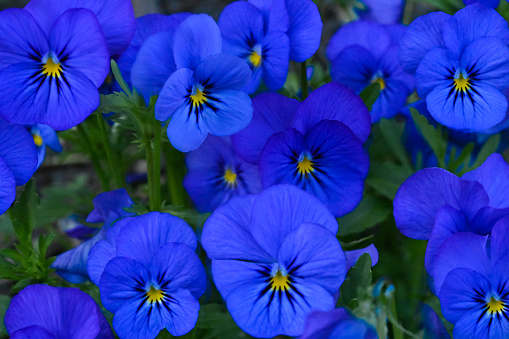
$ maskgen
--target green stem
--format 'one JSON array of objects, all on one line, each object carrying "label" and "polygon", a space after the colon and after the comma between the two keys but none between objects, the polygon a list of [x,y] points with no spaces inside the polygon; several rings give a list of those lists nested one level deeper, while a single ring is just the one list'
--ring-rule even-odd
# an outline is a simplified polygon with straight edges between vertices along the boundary
[{"label": "green stem", "polygon": [[152,136],[149,130],[145,129],[143,136],[143,141],[145,146],[147,166],[148,185],[149,191],[149,207],[151,211],[156,211],[156,199],[154,195],[154,161],[152,145]]},{"label": "green stem", "polygon": [[115,183],[116,188],[124,187],[122,177],[119,171],[119,166],[115,164],[115,162],[113,154],[112,149],[107,130],[106,129],[105,122],[101,114],[96,114],[98,124],[103,145],[106,155],[108,164],[110,168],[111,174],[113,176]]},{"label": "green stem", "polygon": [[154,163],[153,168],[154,173],[153,178],[154,182],[153,184],[154,194],[153,196],[155,200],[154,204],[158,211],[161,206],[161,122],[154,119],[153,124],[154,129],[153,158]]},{"label": "green stem", "polygon": [[92,142],[83,124],[78,124],[78,131],[82,136],[85,140],[86,144],[90,146],[89,151],[89,155],[93,165],[95,171],[101,183],[102,189],[105,191],[109,191],[110,187],[108,179],[102,167],[98,156],[97,155],[97,151],[95,147],[95,143]]},{"label": "green stem", "polygon": [[166,175],[168,191],[172,206],[180,206],[184,207],[187,203],[187,198],[185,190],[183,188],[183,179],[185,175],[184,162],[184,158],[183,154],[174,148],[171,144],[167,143],[164,150],[166,166]]},{"label": "green stem", "polygon": [[308,96],[308,87],[307,72],[306,61],[305,61],[301,63],[301,84],[302,100],[305,100]]}]

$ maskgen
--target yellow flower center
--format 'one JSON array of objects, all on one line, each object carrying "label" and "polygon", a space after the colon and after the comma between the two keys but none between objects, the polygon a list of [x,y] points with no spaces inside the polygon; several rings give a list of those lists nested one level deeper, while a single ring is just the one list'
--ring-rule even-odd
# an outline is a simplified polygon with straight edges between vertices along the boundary
[{"label": "yellow flower center", "polygon": [[207,101],[207,97],[205,95],[200,89],[196,88],[196,93],[190,96],[192,103],[193,107],[201,106],[203,104]]},{"label": "yellow flower center", "polygon": [[47,61],[46,62],[43,66],[42,74],[53,77],[60,77],[61,75],[62,70],[61,65],[60,63],[55,63],[52,58],[53,57],[48,57]]},{"label": "yellow flower center", "polygon": [[288,275],[283,275],[279,269],[275,276],[271,278],[271,289],[274,290],[280,290],[285,291],[290,289],[289,280],[289,279]]},{"label": "yellow flower center", "polygon": [[39,147],[42,146],[43,142],[43,140],[41,136],[37,134],[33,134],[33,138],[35,145]]},{"label": "yellow flower center", "polygon": [[467,76],[466,80],[461,72],[456,80],[456,77],[454,80],[454,86],[456,90],[457,91],[461,91],[466,92],[470,87],[469,79]]},{"label": "yellow flower center", "polygon": [[376,77],[378,78],[374,78],[371,82],[372,84],[374,83],[378,83],[380,86],[380,90],[384,90],[386,86],[385,81],[383,78],[384,77]]},{"label": "yellow flower center", "polygon": [[487,312],[491,315],[498,313],[502,313],[505,309],[505,303],[502,301],[493,297],[492,296],[489,302],[488,302],[486,306],[487,308]]},{"label": "yellow flower center", "polygon": [[249,61],[254,67],[258,67],[260,66],[262,61],[262,57],[257,51],[253,51],[250,55],[249,57]]},{"label": "yellow flower center", "polygon": [[153,303],[162,301],[164,297],[164,293],[163,291],[159,289],[155,289],[154,286],[151,286],[149,291],[147,292],[146,292],[148,300],[149,303]]},{"label": "yellow flower center", "polygon": [[305,156],[304,156],[302,160],[298,162],[297,167],[299,173],[302,174],[308,174],[314,171],[313,164],[313,162]]},{"label": "yellow flower center", "polygon": [[225,171],[224,178],[223,176],[225,183],[226,181],[227,185],[232,187],[236,186],[237,174],[230,169],[228,169]]}]

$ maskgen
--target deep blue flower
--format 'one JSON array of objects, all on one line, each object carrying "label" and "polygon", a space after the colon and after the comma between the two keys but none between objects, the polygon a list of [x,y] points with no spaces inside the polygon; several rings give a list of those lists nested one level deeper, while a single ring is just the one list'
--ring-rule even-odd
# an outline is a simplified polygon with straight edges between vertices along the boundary
[{"label": "deep blue flower", "polygon": [[210,16],[202,14],[189,17],[179,26],[175,34],[173,48],[175,62],[177,69],[166,82],[161,92],[156,105],[156,118],[161,121],[171,118],[168,128],[168,137],[173,146],[179,150],[185,152],[197,149],[203,142],[209,133],[219,136],[225,136],[233,134],[244,128],[250,121],[252,117],[252,105],[249,96],[240,90],[249,79],[251,72],[247,63],[234,56],[220,53],[222,45],[221,34],[217,25]]},{"label": "deep blue flower", "polygon": [[508,104],[503,92],[509,85],[509,29],[505,20],[495,10],[479,5],[472,5],[458,11],[453,17],[441,12],[433,13],[420,17],[411,24],[401,43],[399,58],[403,69],[416,75],[416,85],[419,96],[426,100],[429,112],[440,124],[457,129],[466,129],[481,130],[493,127],[505,118]]},{"label": "deep blue flower", "polygon": [[442,169],[435,168],[423,169],[412,176],[403,183],[397,193],[394,202],[394,216],[398,227],[403,234],[409,237],[417,239],[429,239],[426,251],[425,265],[428,272],[433,275],[436,255],[445,240],[454,234],[462,232],[469,232],[481,235],[490,234],[495,224],[502,219],[509,216],[509,197],[506,185],[509,179],[509,166],[499,154],[492,154],[479,168],[465,174],[460,178]]},{"label": "deep blue flower", "polygon": [[[130,207],[134,204],[124,188],[111,191],[102,193],[98,195],[93,199],[94,209],[88,216],[86,221],[90,223],[103,223],[102,228],[93,230],[94,235],[90,238],[76,247],[57,256],[51,267],[56,269],[56,273],[71,283],[82,283],[92,278],[88,276],[87,268],[87,261],[92,247],[98,242],[106,238],[107,231],[111,228],[113,223],[119,219],[125,218],[134,214],[125,211],[124,208]],[[92,230],[87,230],[87,233],[92,233]],[[85,230],[82,228],[81,234]]]},{"label": "deep blue flower", "polygon": [[361,10],[357,11],[361,19],[370,20],[382,24],[393,24],[401,22],[403,12],[405,5],[405,0],[391,0],[387,1],[373,0],[361,0],[361,2],[365,7]]},{"label": "deep blue flower", "polygon": [[58,138],[56,131],[50,127],[46,125],[40,124],[35,124],[30,127],[30,132],[33,138],[36,147],[38,159],[37,168],[41,166],[45,158],[46,152],[46,146],[56,152],[62,152],[63,149]]},{"label": "deep blue flower", "polygon": [[[380,95],[375,102],[371,111],[372,122],[376,122],[382,118],[390,118],[396,115],[406,103],[406,99],[414,90],[414,77],[402,70],[398,58],[399,43],[392,40],[389,29],[382,25],[371,21],[362,20],[350,23],[340,28],[331,39],[327,48],[327,55],[331,63],[331,76],[333,80],[345,84],[358,94],[369,85],[376,82],[380,85]],[[400,25],[403,31],[405,26]]]},{"label": "deep blue flower", "polygon": [[186,154],[186,161],[188,172],[184,179],[183,184],[189,195],[193,201],[197,210],[202,213],[211,212],[234,196],[239,196],[258,193],[261,191],[261,184],[259,179],[258,166],[250,164],[242,160],[233,150],[230,137],[218,137],[209,135],[205,142],[196,150]]},{"label": "deep blue flower", "polygon": [[422,324],[424,328],[424,334],[423,339],[451,339],[451,338],[444,325],[434,310],[429,306],[423,303],[421,310],[422,320]]},{"label": "deep blue flower", "polygon": [[29,132],[23,127],[19,125],[11,125],[0,120],[0,214],[2,214],[10,207],[14,200],[16,194],[15,187],[25,184],[32,176],[36,170],[37,166],[37,154],[33,140]]},{"label": "deep blue flower", "polygon": [[45,285],[29,285],[19,292],[11,301],[5,315],[5,326],[11,338],[16,339],[29,339],[38,338],[42,339],[61,338],[106,339],[114,338],[110,326],[99,307],[91,297],[77,288],[71,288],[53,287]]},{"label": "deep blue flower", "polygon": [[491,236],[484,236],[468,233],[459,233],[452,236],[444,242],[437,255],[434,276],[435,288],[440,300],[443,316],[454,325],[453,338],[505,338],[509,336],[509,273],[507,269],[509,262],[509,254],[507,246],[509,239],[509,219],[506,218],[498,222],[493,229]]},{"label": "deep blue flower", "polygon": [[[36,20],[47,36],[51,35],[53,25],[60,15],[70,9],[83,8],[91,11],[95,14],[104,34],[109,52],[112,57],[123,53],[127,48],[133,37],[136,28],[136,24],[133,7],[131,1],[127,0],[112,0],[94,1],[72,0],[32,0],[23,8],[34,16]],[[84,33],[89,26],[84,26],[83,31]]]},{"label": "deep blue flower", "polygon": [[[284,30],[273,30],[269,27],[265,32],[264,25],[264,18],[261,11],[254,5],[244,1],[237,1],[225,7],[219,19],[218,23],[223,39],[223,51],[234,55],[245,60],[249,65],[253,72],[253,74],[250,80],[243,89],[249,93],[254,93],[259,86],[262,78],[266,86],[273,90],[281,88],[285,83],[288,71],[290,44],[289,39]],[[286,15],[284,8],[274,12]],[[273,6],[277,3],[281,3],[281,1],[274,1]]]},{"label": "deep blue flower", "polygon": [[169,16],[158,14],[151,14],[140,17],[135,20],[137,25],[135,34],[128,48],[119,59],[118,64],[124,78],[129,85],[131,84],[148,98],[159,93],[170,75],[175,71],[176,67],[173,55],[173,38],[175,30],[180,24],[184,20],[191,14],[187,13],[178,13]]},{"label": "deep blue flower", "polygon": [[84,9],[73,9],[66,11],[56,19],[49,32],[45,33],[30,13],[20,9],[8,9],[0,12],[0,95],[0,115],[11,123],[28,124],[42,123],[58,130],[68,129],[82,122],[99,104],[99,94],[97,89],[103,82],[109,71],[109,54],[100,25],[96,17],[91,11]]},{"label": "deep blue flower", "polygon": [[298,339],[312,339],[316,338],[327,339],[378,339],[378,335],[374,327],[365,321],[356,317],[350,313],[347,309],[342,307],[328,311],[314,311],[306,318],[306,327],[304,332]]},{"label": "deep blue flower", "polygon": [[272,337],[278,335],[298,336],[303,333],[306,316],[313,310],[328,310],[334,307],[333,293],[337,292],[345,277],[346,271],[345,256],[335,235],[337,231],[338,224],[327,208],[311,195],[290,185],[280,185],[269,188],[258,195],[231,198],[225,205],[216,209],[205,223],[202,235],[202,244],[208,255],[212,260],[212,272],[215,284],[226,302],[229,311],[238,326],[248,334],[257,337]]},{"label": "deep blue flower", "polygon": [[268,1],[262,0],[249,0],[248,2],[257,7],[260,11],[264,19],[264,27],[265,33],[272,31],[281,31],[286,32],[290,42],[290,60],[298,62],[302,62],[312,57],[319,47],[320,43],[322,28],[322,23],[319,11],[315,3],[311,0],[272,0]]},{"label": "deep blue flower", "polygon": [[478,3],[490,8],[495,8],[499,6],[500,0],[463,0],[463,1],[467,6],[469,5],[476,4]]},{"label": "deep blue flower", "polygon": [[[200,260],[194,252],[196,248],[196,237],[190,226],[182,220],[171,215],[157,212],[152,212],[141,216],[130,218],[128,222],[123,222],[119,229],[119,222],[110,229],[109,239],[97,243],[93,250],[98,260],[105,262],[99,284],[103,305],[114,314],[113,325],[116,332],[121,338],[155,338],[165,326],[173,336],[184,335],[193,328],[198,317],[199,305],[198,298],[204,293],[206,286],[206,274]],[[88,269],[98,271],[99,265],[93,263],[94,258],[91,253]]]}]

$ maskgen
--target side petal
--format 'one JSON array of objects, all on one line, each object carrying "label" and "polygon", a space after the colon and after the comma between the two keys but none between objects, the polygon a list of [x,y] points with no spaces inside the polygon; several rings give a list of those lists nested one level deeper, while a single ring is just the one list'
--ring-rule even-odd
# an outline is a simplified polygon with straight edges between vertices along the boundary
[{"label": "side petal", "polygon": [[119,218],[124,217],[133,216],[133,213],[125,211],[124,208],[131,207],[134,203],[124,188],[114,190],[105,192],[99,194],[92,200],[94,207],[91,213],[87,216],[86,221],[90,223],[109,223]]},{"label": "side petal", "polygon": [[222,40],[220,30],[213,18],[205,14],[198,14],[191,16],[182,22],[175,33],[173,50],[174,52],[174,57],[177,68],[187,68],[193,70],[207,57],[214,54],[220,53],[222,48]]},{"label": "side petal", "polygon": [[407,32],[400,43],[399,58],[402,68],[407,72],[411,74],[415,74],[416,70],[425,54],[429,51],[435,48],[444,48],[445,46],[442,35],[445,24],[451,16],[442,12],[434,12],[419,17],[412,22],[409,26]]},{"label": "side petal", "polygon": [[265,33],[272,31],[276,31],[287,32],[289,25],[289,17],[288,12],[286,8],[285,0],[275,0],[271,1],[257,0],[248,0],[248,2],[252,4],[258,8],[263,16],[264,28]]},{"label": "side petal", "polygon": [[263,71],[262,74],[264,83],[269,89],[274,90],[280,89],[284,84],[287,78],[289,62],[290,41],[285,33],[281,32],[271,32],[266,35],[262,41],[262,58],[263,60],[261,66]]},{"label": "side petal", "polygon": [[371,118],[367,109],[359,96],[345,86],[335,82],[333,82],[321,86],[321,87],[311,92],[307,99],[303,101],[296,112],[292,123],[292,127],[305,134],[313,126],[317,123],[323,120],[335,120],[341,122],[351,129],[357,138],[363,143],[367,140],[371,127]]},{"label": "side petal", "polygon": [[[13,175],[17,186],[24,185],[31,178],[35,171],[38,162],[36,149],[31,134],[23,127],[19,125],[13,125],[2,122],[0,125],[0,157],[8,167]],[[10,175],[5,175],[8,184]]]},{"label": "side petal", "polygon": [[172,74],[165,83],[161,91],[155,107],[155,118],[160,121],[165,121],[172,117],[176,110],[180,108],[188,100],[189,90],[193,83],[193,71],[184,68],[176,71]]},{"label": "side petal", "polygon": [[301,190],[293,185],[277,185],[263,191],[257,198],[254,203],[251,215],[251,232],[253,236],[264,250],[268,252],[272,257],[276,257],[283,241],[286,236],[305,222],[318,224],[323,226],[335,235],[337,232],[338,226],[337,222],[327,208],[314,196]]},{"label": "side petal", "polygon": [[46,125],[41,124],[37,124],[40,131],[40,133],[45,145],[46,145],[52,150],[55,152],[62,152],[63,148],[60,142],[57,134],[55,130],[50,127]]},{"label": "side petal", "polygon": [[54,23],[61,14],[70,9],[77,8],[82,8],[90,10],[96,15],[106,39],[110,56],[119,55],[126,50],[135,32],[136,24],[132,3],[128,0],[108,0],[100,1],[62,0],[56,1],[50,0],[37,0],[30,1],[24,9],[32,14],[41,25],[46,33],[50,32]]},{"label": "side petal", "polygon": [[379,68],[379,63],[370,52],[363,47],[357,45],[353,45],[344,48],[332,62],[330,71],[332,80],[346,85],[357,93],[358,93],[368,85]]},{"label": "side petal", "polygon": [[290,40],[290,59],[298,62],[302,62],[314,55],[314,54],[318,49],[320,44],[322,29],[322,23],[319,11],[315,3],[310,0],[287,0],[285,1],[290,23],[287,33]]},{"label": "side petal", "polygon": [[87,268],[87,272],[90,279],[95,285],[99,286],[100,280],[106,266],[110,260],[116,257],[116,247],[114,246],[106,240],[103,240],[96,243],[90,250],[88,255]]},{"label": "side petal", "polygon": [[447,94],[449,93],[451,88],[454,84],[454,80],[447,78],[455,76],[451,72],[459,68],[459,64],[446,49],[438,48],[428,51],[421,61],[415,73],[415,79],[418,93],[421,98],[425,98],[431,91],[439,86],[447,87]]},{"label": "side petal", "polygon": [[276,133],[284,131],[290,124],[299,104],[297,100],[272,92],[258,95],[252,99],[253,111],[253,117],[249,125],[245,128],[232,136],[232,141],[235,151],[246,161],[253,164],[257,164],[264,145],[270,136]]},{"label": "side petal", "polygon": [[2,214],[8,210],[14,201],[16,195],[15,184],[15,180],[14,176],[12,172],[5,161],[0,158],[0,214]]},{"label": "side petal", "polygon": [[218,91],[227,89],[236,90],[240,90],[248,81],[251,75],[251,71],[246,62],[232,55],[224,53],[220,53],[206,58],[205,60],[198,65],[194,74],[195,81],[205,86],[210,86],[214,91]]}]

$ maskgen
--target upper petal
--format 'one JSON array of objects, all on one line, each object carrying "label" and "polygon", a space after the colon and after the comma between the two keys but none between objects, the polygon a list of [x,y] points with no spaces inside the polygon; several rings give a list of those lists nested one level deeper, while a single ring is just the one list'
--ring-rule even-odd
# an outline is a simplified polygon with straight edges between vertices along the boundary
[{"label": "upper petal", "polygon": [[290,59],[298,62],[302,62],[314,55],[320,44],[322,29],[322,23],[319,11],[315,3],[310,0],[287,0],[285,1],[289,19],[289,27],[287,33],[290,40]]}]

